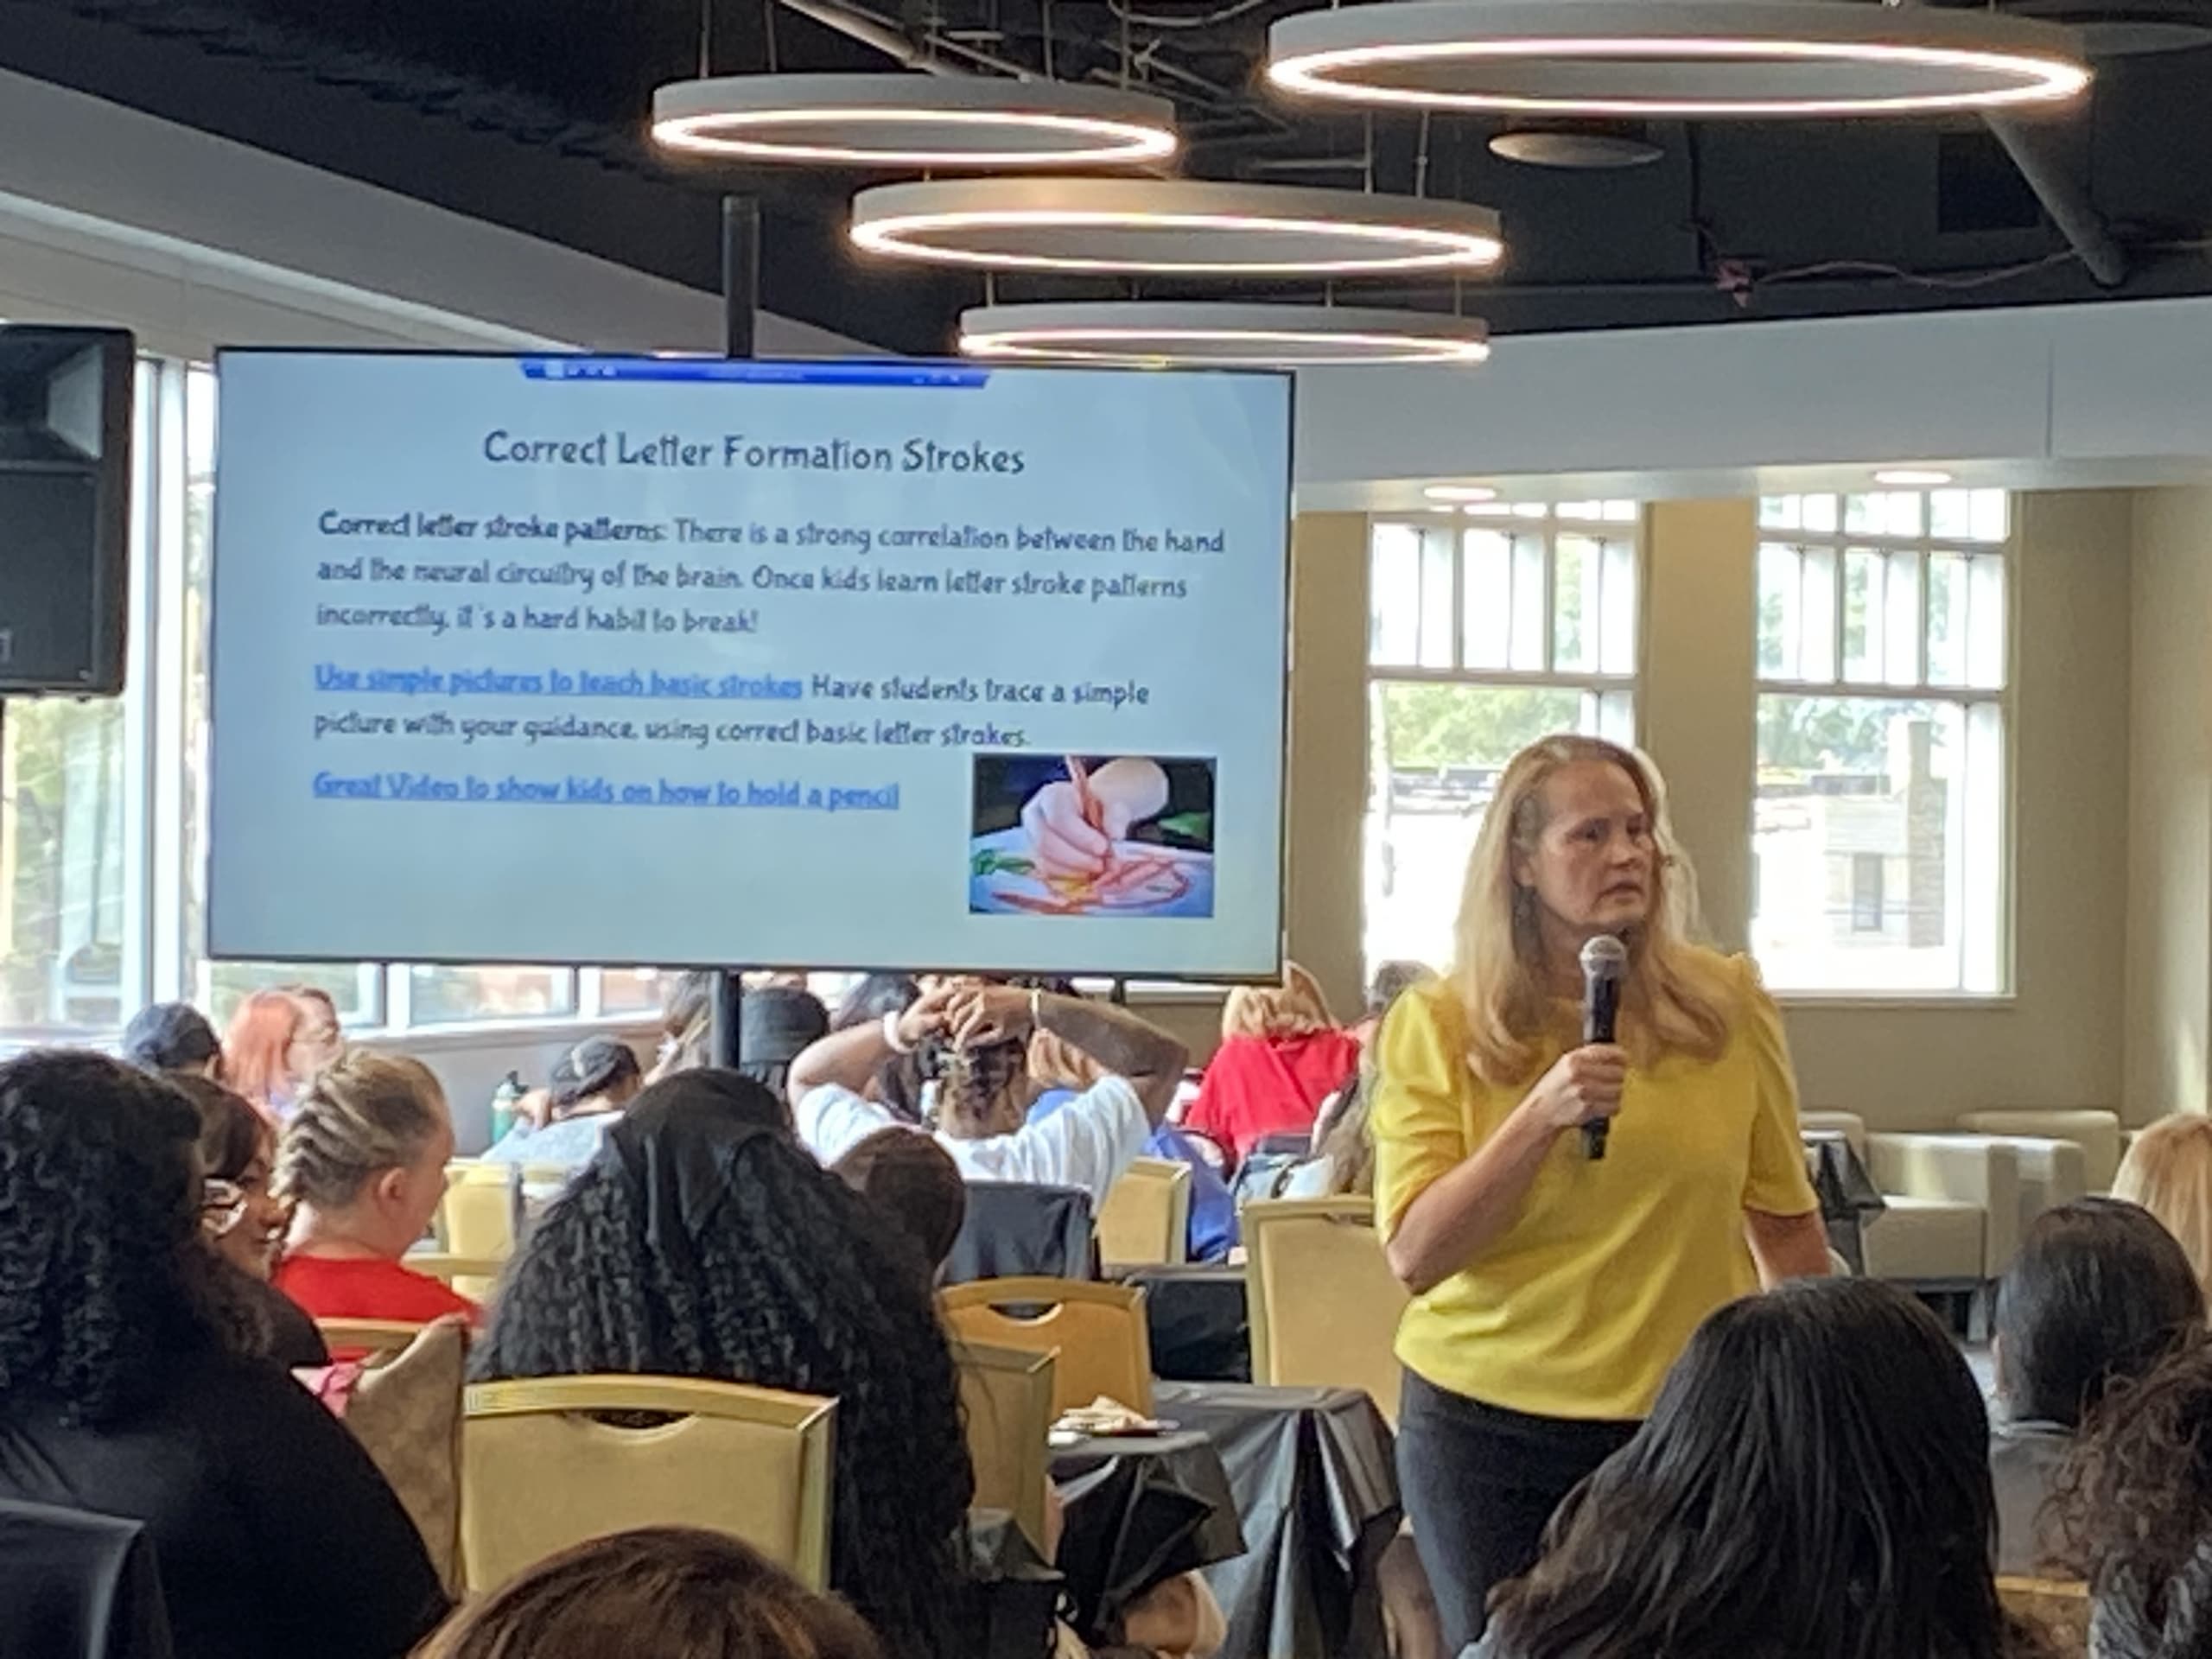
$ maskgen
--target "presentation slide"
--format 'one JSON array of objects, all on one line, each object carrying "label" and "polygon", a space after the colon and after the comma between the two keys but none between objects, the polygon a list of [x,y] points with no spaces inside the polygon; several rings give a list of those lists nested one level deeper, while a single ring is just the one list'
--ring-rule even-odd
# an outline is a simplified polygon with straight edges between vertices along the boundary
[{"label": "presentation slide", "polygon": [[1273,975],[1279,963],[1291,385],[1287,375],[915,364],[245,351],[220,355],[213,621],[210,951],[224,957],[1054,971],[1228,978]]}]

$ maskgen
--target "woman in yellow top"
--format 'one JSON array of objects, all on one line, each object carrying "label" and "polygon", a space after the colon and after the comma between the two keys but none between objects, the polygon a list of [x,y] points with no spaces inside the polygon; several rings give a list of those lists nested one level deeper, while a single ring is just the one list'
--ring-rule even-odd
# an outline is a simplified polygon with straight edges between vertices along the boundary
[{"label": "woman in yellow top", "polygon": [[[1694,881],[1669,838],[1656,774],[1631,751],[1592,738],[1558,735],[1529,747],[1507,766],[1470,861],[1458,925],[1454,975],[1404,995],[1382,1029],[1374,1112],[1376,1218],[1393,1270],[1414,1295],[1396,1342],[1404,1369],[1398,1456],[1407,1510],[1440,1605],[1449,1652],[1480,1637],[1488,1592],[1534,1563],[1542,1528],[1561,1497],[1632,1434],[1694,1329],[1713,1309],[1770,1281],[1827,1272],[1827,1244],[1797,1132],[1796,1090],[1777,1014],[1752,968],[1688,943]],[[1580,1046],[1581,946],[1603,933],[1629,945],[1617,1046]],[[1605,1158],[1588,1159],[1580,1126],[1611,1120]]]}]

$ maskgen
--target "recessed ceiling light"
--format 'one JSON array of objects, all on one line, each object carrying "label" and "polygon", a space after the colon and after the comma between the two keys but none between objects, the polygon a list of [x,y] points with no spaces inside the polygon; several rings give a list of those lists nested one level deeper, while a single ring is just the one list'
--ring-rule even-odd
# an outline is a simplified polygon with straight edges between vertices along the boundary
[{"label": "recessed ceiling light", "polygon": [[1316,366],[1380,364],[1479,364],[1489,356],[1487,329],[1480,319],[1395,308],[1195,302],[1103,302],[989,306],[962,313],[960,350],[970,356],[1156,365],[1176,363],[1266,366]]},{"label": "recessed ceiling light", "polygon": [[1470,503],[1485,503],[1496,500],[1497,492],[1491,486],[1439,484],[1426,486],[1423,494],[1431,500]]},{"label": "recessed ceiling light", "polygon": [[745,160],[867,167],[1057,167],[1157,162],[1177,150],[1173,108],[1166,100],[1138,92],[1053,81],[882,73],[841,74],[752,74],[687,80],[664,85],[655,92],[652,136],[667,149]]},{"label": "recessed ceiling light", "polygon": [[1967,7],[1872,4],[1865,0],[1394,0],[1305,12],[1279,21],[1270,29],[1268,80],[1292,92],[1376,106],[1646,118],[1840,116],[1918,113],[2056,102],[2076,96],[2091,79],[2075,32],[2058,25]]},{"label": "recessed ceiling light", "polygon": [[1953,483],[1954,476],[1950,472],[1931,468],[1891,468],[1876,471],[1872,478],[1877,484],[1894,487],[1936,487]]},{"label": "recessed ceiling light", "polygon": [[1225,276],[1337,275],[1469,271],[1493,265],[1503,254],[1497,215],[1487,208],[1458,201],[1301,187],[1181,180],[1008,177],[899,183],[862,190],[855,200],[850,236],[864,250],[925,261],[978,268]]}]

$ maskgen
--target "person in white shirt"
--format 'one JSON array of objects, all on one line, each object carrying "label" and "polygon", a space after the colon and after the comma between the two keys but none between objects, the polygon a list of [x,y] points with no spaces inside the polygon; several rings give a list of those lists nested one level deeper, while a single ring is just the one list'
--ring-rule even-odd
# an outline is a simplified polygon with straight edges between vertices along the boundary
[{"label": "person in white shirt", "polygon": [[[868,1135],[900,1122],[887,1108],[863,1096],[870,1081],[887,1060],[912,1052],[938,1083],[935,1135],[969,1180],[1070,1185],[1088,1192],[1095,1208],[1139,1155],[1171,1104],[1188,1056],[1181,1043],[1121,1007],[1015,987],[964,982],[940,986],[903,1011],[823,1039],[801,1054],[791,1067],[790,1085],[799,1138],[825,1164],[833,1163]],[[1066,1105],[1038,1124],[1026,1121],[1036,1092],[1027,1063],[1029,1039],[1041,1030],[1095,1062],[1102,1075]]]}]

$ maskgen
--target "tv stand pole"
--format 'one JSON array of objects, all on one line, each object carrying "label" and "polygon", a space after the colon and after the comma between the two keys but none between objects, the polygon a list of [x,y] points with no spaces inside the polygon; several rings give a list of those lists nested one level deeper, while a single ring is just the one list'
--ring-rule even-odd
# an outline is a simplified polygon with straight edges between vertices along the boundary
[{"label": "tv stand pole", "polygon": [[[746,359],[755,355],[755,327],[758,307],[760,225],[759,202],[751,197],[727,196],[722,200],[722,263],[726,357]],[[709,1063],[719,1067],[734,1066],[739,1062],[743,991],[741,969],[724,965],[715,969],[711,985]]]}]

